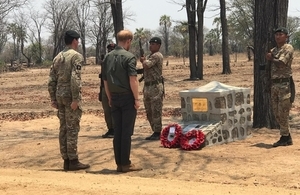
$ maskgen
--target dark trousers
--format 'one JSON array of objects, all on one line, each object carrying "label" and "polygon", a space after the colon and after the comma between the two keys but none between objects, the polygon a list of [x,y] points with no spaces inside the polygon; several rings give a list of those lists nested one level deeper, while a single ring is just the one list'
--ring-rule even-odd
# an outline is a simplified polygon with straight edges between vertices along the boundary
[{"label": "dark trousers", "polygon": [[108,98],[105,91],[104,87],[103,86],[102,93],[102,107],[104,111],[104,116],[107,127],[109,130],[114,128],[113,125],[112,117],[111,112],[111,107],[110,107],[108,102]]},{"label": "dark trousers", "polygon": [[115,161],[117,165],[127,165],[131,164],[130,158],[131,142],[131,137],[133,134],[135,122],[137,111],[134,107],[134,96],[130,93],[128,94],[112,94],[111,101],[111,106],[112,115],[114,126],[114,134],[113,145],[114,149]]}]

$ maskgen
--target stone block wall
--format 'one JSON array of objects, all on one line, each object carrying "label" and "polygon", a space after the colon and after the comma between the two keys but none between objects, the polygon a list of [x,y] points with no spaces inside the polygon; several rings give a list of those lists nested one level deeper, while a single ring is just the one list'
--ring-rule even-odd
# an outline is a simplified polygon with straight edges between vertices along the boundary
[{"label": "stone block wall", "polygon": [[205,122],[210,121],[214,123],[220,122],[222,129],[223,140],[227,142],[233,141],[239,139],[243,139],[251,134],[250,126],[252,125],[251,117],[252,113],[252,107],[250,103],[250,88],[243,88],[226,85],[217,81],[213,81],[201,87],[195,89],[180,91],[181,103],[181,110],[182,114],[183,122],[188,123],[186,122],[196,121]]}]

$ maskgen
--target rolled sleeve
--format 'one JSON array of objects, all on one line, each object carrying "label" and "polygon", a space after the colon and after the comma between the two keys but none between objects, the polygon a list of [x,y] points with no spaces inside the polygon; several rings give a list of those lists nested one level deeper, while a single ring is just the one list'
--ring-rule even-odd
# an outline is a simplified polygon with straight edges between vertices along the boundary
[{"label": "rolled sleeve", "polygon": [[134,56],[130,58],[129,57],[128,64],[128,76],[137,76],[136,63],[137,65],[136,58]]}]

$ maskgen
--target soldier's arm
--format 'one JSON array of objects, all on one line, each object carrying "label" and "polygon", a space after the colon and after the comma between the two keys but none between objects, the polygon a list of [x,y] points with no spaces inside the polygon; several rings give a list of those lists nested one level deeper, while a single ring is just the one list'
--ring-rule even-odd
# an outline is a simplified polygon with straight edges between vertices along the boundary
[{"label": "soldier's arm", "polygon": [[272,62],[278,67],[282,68],[282,67],[286,66],[285,63],[278,59],[274,58],[273,58]]},{"label": "soldier's arm", "polygon": [[80,96],[81,90],[81,70],[83,63],[83,58],[81,54],[76,54],[72,59],[72,63],[71,80],[71,85],[72,101],[75,102],[73,101],[79,102],[81,99],[81,94]]},{"label": "soldier's arm", "polygon": [[293,48],[291,45],[288,45],[284,50],[284,51],[280,53],[280,55],[276,58],[273,59],[273,61],[277,66],[282,67],[286,66],[293,58],[294,49]]},{"label": "soldier's arm", "polygon": [[143,63],[143,67],[146,69],[150,68],[155,65],[156,65],[159,60],[159,56],[154,53],[155,54],[150,55],[148,59],[146,59]]},{"label": "soldier's arm", "polygon": [[57,77],[56,72],[54,68],[54,64],[52,64],[50,70],[50,72],[48,82],[48,91],[50,96],[51,102],[56,101],[56,93],[57,81]]}]

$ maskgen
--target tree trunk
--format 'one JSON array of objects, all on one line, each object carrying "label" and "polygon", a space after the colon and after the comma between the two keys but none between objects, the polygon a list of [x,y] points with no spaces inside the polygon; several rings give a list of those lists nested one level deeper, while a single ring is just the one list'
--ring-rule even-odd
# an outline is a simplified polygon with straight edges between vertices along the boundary
[{"label": "tree trunk", "polygon": [[165,53],[167,57],[169,54],[169,28],[165,22],[164,27],[164,39],[165,45],[164,43],[165,47]]},{"label": "tree trunk", "polygon": [[197,71],[198,75],[197,75],[200,80],[203,80],[203,45],[204,35],[203,31],[204,21],[203,23],[204,17],[204,12],[206,7],[207,1],[208,0],[198,0],[197,14],[198,20],[198,26],[197,47]]},{"label": "tree trunk", "polygon": [[81,32],[81,39],[82,53],[84,61],[84,64],[86,64],[86,56],[87,58],[86,53],[86,31],[85,24],[86,20],[85,22],[83,18],[82,23],[82,25],[80,30]]},{"label": "tree trunk", "polygon": [[43,55],[42,44],[41,34],[39,31],[38,36],[38,58],[37,63],[40,64],[42,63],[42,53]]},{"label": "tree trunk", "polygon": [[[21,43],[21,52],[23,56],[27,59],[27,67],[30,67],[31,61],[31,60],[30,56],[27,56],[24,51],[24,40],[22,40]],[[22,64],[22,62],[20,59],[19,63]]]},{"label": "tree trunk", "polygon": [[195,11],[196,7],[195,4],[195,0],[186,0],[186,8],[188,21],[189,39],[189,55],[190,73],[190,80],[196,80],[197,78],[196,59],[196,52],[195,48],[196,40],[196,16]]},{"label": "tree trunk", "polygon": [[227,24],[226,11],[226,5],[225,0],[220,0],[220,13],[222,32],[222,51],[223,69],[222,74],[231,74],[230,63],[229,59],[230,59],[229,55],[228,32]]},{"label": "tree trunk", "polygon": [[124,29],[123,18],[122,4],[122,0],[110,0],[112,13],[113,19],[114,29],[116,41],[117,43],[117,33],[122,30]]},{"label": "tree trunk", "polygon": [[255,16],[254,39],[254,49],[255,47],[254,56],[254,97],[253,120],[253,127],[256,128],[266,127],[271,129],[278,128],[278,124],[275,119],[271,106],[270,87],[270,75],[271,71],[270,66],[271,64],[266,61],[265,56],[268,51],[269,50],[276,45],[274,39],[274,30],[279,26],[286,26],[287,16],[288,0],[255,0]]}]

